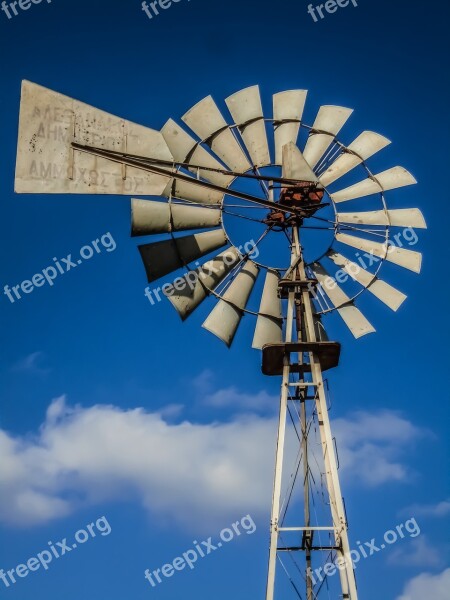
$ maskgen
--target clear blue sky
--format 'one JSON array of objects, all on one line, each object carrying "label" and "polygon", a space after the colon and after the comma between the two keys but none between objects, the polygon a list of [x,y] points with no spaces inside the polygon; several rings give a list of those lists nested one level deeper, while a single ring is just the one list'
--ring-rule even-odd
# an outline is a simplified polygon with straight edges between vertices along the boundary
[{"label": "clear blue sky", "polygon": [[[361,304],[378,333],[355,342],[336,315],[326,322],[330,335],[344,344],[340,369],[329,375],[334,400],[332,413],[341,450],[344,490],[353,541],[377,538],[409,517],[416,517],[423,533],[415,540],[406,539],[363,562],[356,571],[362,600],[397,599],[410,584],[409,600],[416,600],[417,576],[427,572],[437,586],[448,562],[448,421],[448,285],[447,249],[449,208],[445,180],[449,133],[447,64],[449,7],[443,0],[433,3],[404,0],[362,0],[315,23],[308,13],[306,0],[270,2],[182,0],[150,21],[137,1],[55,0],[32,6],[10,20],[0,12],[2,162],[0,166],[2,217],[0,224],[0,287],[19,283],[109,231],[118,249],[103,253],[60,279],[13,304],[0,295],[0,369],[2,481],[0,569],[12,568],[104,515],[112,527],[111,534],[96,539],[6,589],[0,581],[0,596],[16,600],[120,598],[171,600],[181,597],[262,598],[265,586],[271,477],[278,382],[261,376],[259,354],[249,348],[253,323],[246,318],[230,352],[200,327],[207,313],[204,308],[182,325],[168,302],[152,307],[144,296],[145,279],[136,244],[129,236],[129,199],[125,197],[63,196],[16,196],[13,190],[20,84],[25,78],[157,130],[171,117],[176,119],[210,92],[219,101],[241,88],[259,83],[267,107],[274,92],[295,88],[310,89],[307,112],[310,123],[319,104],[338,104],[356,109],[345,134],[347,142],[364,129],[376,131],[394,141],[374,162],[381,170],[401,163],[416,176],[420,185],[390,194],[391,206],[420,206],[428,223],[415,249],[425,252],[422,275],[391,269],[392,282],[410,297],[396,315],[367,298]],[[193,539],[205,539],[250,513],[258,528],[201,561],[193,572],[181,572],[154,590],[143,578],[144,568],[156,569],[191,547]]]}]

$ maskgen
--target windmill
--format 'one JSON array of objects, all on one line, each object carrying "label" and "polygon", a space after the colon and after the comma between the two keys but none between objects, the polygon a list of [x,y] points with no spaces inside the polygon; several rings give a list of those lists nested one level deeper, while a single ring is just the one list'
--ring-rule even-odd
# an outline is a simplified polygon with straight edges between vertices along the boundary
[{"label": "windmill", "polygon": [[[318,557],[332,556],[338,566],[339,592],[334,596],[357,600],[357,589],[350,554],[347,519],[338,472],[338,457],[332,433],[324,372],[338,365],[341,345],[328,339],[321,318],[336,310],[355,338],[376,331],[355,303],[365,289],[395,312],[407,297],[378,276],[385,261],[418,273],[422,255],[393,242],[392,231],[427,227],[419,209],[387,209],[386,192],[416,183],[411,174],[399,166],[372,174],[366,161],[390,143],[384,136],[366,130],[347,146],[336,139],[353,111],[339,106],[321,106],[311,127],[303,122],[307,91],[293,89],[273,95],[273,117],[265,118],[258,85],[235,93],[225,101],[232,120],[231,125],[210,95],[182,116],[183,126],[170,118],[160,132],[119,118],[25,80],[22,90],[15,190],[19,193],[119,194],[153,199],[132,198],[132,236],[159,236],[138,246],[150,284],[178,270],[185,272],[165,292],[183,321],[211,298],[216,303],[202,325],[230,347],[244,315],[257,317],[252,347],[261,350],[263,374],[282,378],[270,534],[270,545],[266,600],[278,597],[279,567],[284,570],[294,593],[303,598],[299,587],[304,586],[307,600],[318,598],[326,578],[313,576]],[[226,216],[232,219],[259,224],[261,235],[242,251],[225,228]],[[297,456],[286,499],[281,501],[288,430],[295,433]],[[272,243],[277,238],[285,241],[283,267],[256,261],[254,255],[264,243],[268,245],[268,258],[273,258]],[[306,235],[321,230],[332,238],[319,256],[306,260]],[[319,516],[311,501],[316,478],[321,478],[325,508]],[[315,431],[322,465],[311,467]],[[301,470],[302,511],[293,494]],[[255,311],[249,307],[260,279],[263,283]],[[361,261],[361,252],[371,258],[372,271]],[[284,564],[286,555],[295,564],[294,575]],[[352,212],[339,212],[341,202],[351,207]],[[340,186],[340,178],[348,178],[350,185]],[[259,193],[249,192],[249,187],[258,185]]]}]

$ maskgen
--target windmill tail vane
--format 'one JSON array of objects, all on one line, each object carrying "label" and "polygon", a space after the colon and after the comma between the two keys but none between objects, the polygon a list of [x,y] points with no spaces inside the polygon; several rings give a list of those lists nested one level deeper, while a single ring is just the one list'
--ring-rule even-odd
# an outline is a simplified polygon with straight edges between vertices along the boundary
[{"label": "windmill tail vane", "polygon": [[[228,117],[210,95],[181,116],[182,125],[170,118],[160,131],[135,124],[25,80],[22,89],[15,187],[17,193],[125,195],[131,197],[132,237],[151,238],[137,245],[149,284],[179,271],[169,301],[184,321],[210,297],[216,301],[202,327],[231,347],[244,316],[256,319],[252,347],[261,351],[264,375],[282,377],[272,504],[266,600],[291,596],[314,600],[331,591],[331,597],[357,600],[358,595],[351,556],[345,507],[340,483],[338,454],[330,423],[328,392],[324,372],[339,365],[340,344],[329,340],[321,318],[336,311],[356,339],[376,331],[356,303],[365,290],[394,312],[398,310],[407,296],[379,276],[386,261],[419,274],[422,254],[392,243],[392,230],[427,227],[418,208],[388,209],[387,192],[417,183],[404,167],[395,166],[374,174],[366,162],[391,143],[385,136],[366,130],[346,146],[337,138],[353,111],[341,106],[321,105],[311,126],[304,122],[307,90],[290,90],[274,94],[272,117],[265,116],[259,86],[248,87],[225,99]],[[243,253],[227,223],[256,222],[260,233]],[[263,263],[259,251],[278,241],[285,240],[285,266]],[[333,238],[322,254],[309,259],[306,232],[310,229]],[[311,573],[331,559],[340,567],[335,581],[317,580]],[[361,251],[377,257],[375,270],[363,267],[357,259]],[[295,440],[296,458],[289,470],[291,438]],[[346,274],[349,285],[336,282],[336,269]],[[250,184],[260,192],[248,193]],[[350,209],[340,211],[342,202]]]}]

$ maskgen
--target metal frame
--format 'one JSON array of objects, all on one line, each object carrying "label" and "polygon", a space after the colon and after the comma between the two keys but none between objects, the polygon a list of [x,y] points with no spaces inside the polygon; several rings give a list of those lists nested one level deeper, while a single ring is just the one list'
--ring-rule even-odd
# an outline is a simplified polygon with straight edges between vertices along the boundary
[{"label": "metal frame", "polygon": [[[306,369],[300,371],[295,382],[291,381],[298,369],[292,369],[288,353],[285,354],[281,390],[272,508],[270,528],[270,546],[266,594],[266,600],[274,600],[277,568],[277,559],[280,552],[305,552],[305,563],[306,599],[312,600],[316,597],[310,572],[313,552],[334,549],[342,566],[339,570],[342,597],[351,600],[357,600],[358,596],[353,566],[351,561],[347,522],[338,473],[338,463],[332,435],[321,364],[317,353],[309,352],[306,361],[311,373],[308,377]],[[281,510],[281,492],[288,411],[288,404],[292,387],[296,390],[296,395],[301,401],[301,445],[303,452],[304,488],[304,523],[296,527],[283,528],[280,524]],[[291,254],[291,265],[299,264],[292,272],[293,281],[299,282],[297,287],[289,286],[286,320],[285,343],[290,344],[293,340],[295,326],[297,341],[310,343],[317,342],[316,338],[313,305],[310,292],[303,283],[306,279],[305,265],[303,261],[298,228],[294,227]],[[309,500],[308,433],[306,415],[307,390],[315,389],[314,402],[319,428],[326,483],[330,506],[332,524],[312,527]],[[302,546],[290,547],[279,547],[280,531],[302,531]],[[334,532],[334,546],[313,546],[314,531],[327,530]],[[304,353],[298,355],[298,366],[304,365]]]}]

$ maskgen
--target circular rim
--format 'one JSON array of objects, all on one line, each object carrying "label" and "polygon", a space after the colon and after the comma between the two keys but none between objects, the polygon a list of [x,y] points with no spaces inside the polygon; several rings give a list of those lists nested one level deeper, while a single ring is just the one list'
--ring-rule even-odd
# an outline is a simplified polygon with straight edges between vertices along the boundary
[{"label": "circular rim", "polygon": [[[388,224],[380,227],[380,231],[375,232],[358,228],[347,224],[338,223],[338,213],[336,203],[333,199],[327,187],[323,187],[330,201],[334,214],[334,221],[326,220],[334,229],[333,240],[326,250],[317,258],[313,261],[304,264],[310,270],[312,264],[319,261],[326,256],[336,242],[336,235],[343,228],[367,235],[381,235],[384,227],[384,243],[386,247],[386,253],[380,259],[372,278],[369,283],[356,293],[351,296],[345,303],[317,311],[319,315],[328,314],[355,302],[357,298],[363,294],[377,278],[388,256],[391,225],[384,191],[379,192],[382,209],[385,214]],[[327,167],[331,164],[344,152],[348,152],[347,147],[335,136],[330,146],[318,164]],[[220,300],[227,301],[222,295],[248,259],[247,254],[225,278],[222,282],[224,290],[220,293],[205,286],[209,294],[214,296]],[[221,225],[227,240],[231,246],[236,247],[230,236],[224,223],[223,214],[227,194],[224,193],[220,202],[216,205],[222,214]],[[251,259],[253,263],[263,270],[281,273],[288,270],[289,266],[278,267],[267,265]],[[271,163],[246,170],[242,175],[254,173],[260,169],[271,168],[281,168],[278,164]],[[366,161],[363,158],[357,168],[362,167],[369,179],[376,180]],[[207,143],[207,139],[196,143],[190,154],[199,146],[205,148],[214,156],[214,152]],[[313,127],[304,123],[300,120],[289,121],[299,123],[299,136],[302,129],[312,131]],[[258,316],[265,313],[252,311],[245,308],[240,310],[244,313]],[[239,176],[234,176],[227,186],[228,190],[232,184],[239,180]],[[262,118],[265,123],[277,123],[274,118]],[[234,129],[240,132],[237,124],[228,125],[230,131]],[[189,263],[184,267],[188,272],[193,270]],[[317,166],[312,170],[317,171]],[[319,172],[323,170],[319,168]]]}]

